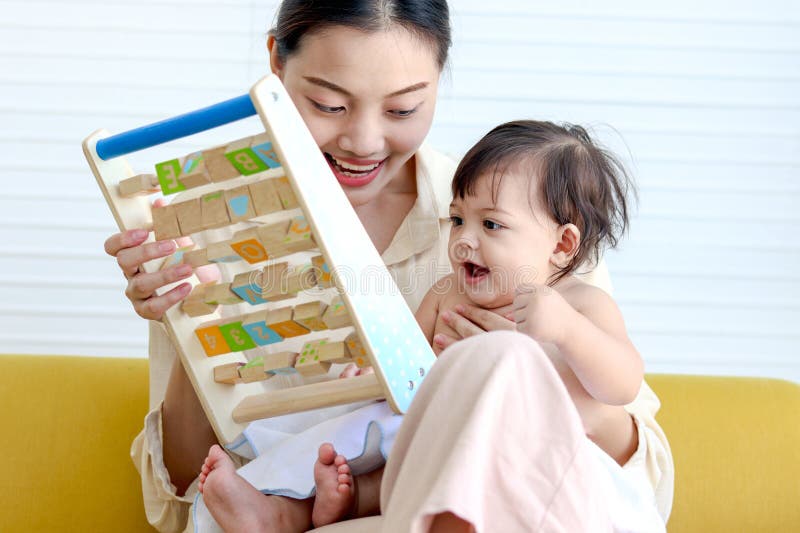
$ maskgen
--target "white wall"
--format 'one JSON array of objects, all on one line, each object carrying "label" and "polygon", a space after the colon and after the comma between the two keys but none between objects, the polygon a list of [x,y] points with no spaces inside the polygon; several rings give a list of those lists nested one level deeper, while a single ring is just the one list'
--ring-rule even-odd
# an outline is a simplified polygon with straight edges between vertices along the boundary
[{"label": "white wall", "polygon": [[[657,4],[627,0],[585,1],[451,0],[455,37],[450,80],[445,80],[431,142],[458,156],[483,133],[501,121],[519,118],[563,120],[595,126],[599,137],[628,161],[640,187],[640,208],[622,248],[607,255],[618,300],[650,371],[782,376],[800,382],[800,247],[795,240],[800,224],[800,4],[790,0],[674,1]],[[276,2],[188,0],[0,1],[0,257],[0,352],[117,355],[145,355],[147,330],[123,296],[124,283],[112,259],[103,254],[102,243],[115,227],[81,152],[80,141],[98,127],[118,132],[241,94],[265,72],[264,33],[271,24]],[[130,157],[140,171],[168,156],[252,131],[253,122]]]}]

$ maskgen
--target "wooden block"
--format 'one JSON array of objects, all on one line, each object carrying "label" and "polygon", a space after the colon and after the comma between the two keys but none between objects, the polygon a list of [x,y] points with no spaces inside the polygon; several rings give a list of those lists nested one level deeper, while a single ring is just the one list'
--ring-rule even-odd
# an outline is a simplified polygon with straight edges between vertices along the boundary
[{"label": "wooden block", "polygon": [[202,301],[198,301],[183,301],[181,304],[181,310],[189,316],[196,317],[208,315],[214,313],[218,308],[218,304],[208,304]]},{"label": "wooden block", "polygon": [[283,338],[289,338],[302,335],[309,333],[308,329],[292,320],[292,314],[293,312],[291,307],[283,307],[285,308],[275,309],[268,312],[266,320],[267,326]]},{"label": "wooden block", "polygon": [[301,374],[306,377],[325,374],[329,371],[332,362],[322,361],[319,353],[320,347],[327,343],[326,339],[307,342],[303,347],[299,355],[295,364],[295,369]]},{"label": "wooden block", "polygon": [[282,203],[284,209],[292,209],[298,207],[299,205],[291,185],[286,177],[275,178],[275,185]]},{"label": "wooden block", "polygon": [[262,276],[259,270],[251,272],[243,272],[235,276],[231,284],[231,290],[243,300],[252,305],[267,303],[267,300],[261,297],[261,288],[258,279]]},{"label": "wooden block", "polygon": [[281,201],[272,179],[265,179],[249,185],[249,190],[253,203],[254,208],[257,216],[260,216],[279,211],[283,209]]},{"label": "wooden block", "polygon": [[210,262],[207,257],[207,249],[204,248],[200,249],[187,251],[183,254],[182,263],[190,265],[196,268],[197,267],[206,265],[211,263]]},{"label": "wooden block", "polygon": [[321,254],[311,259],[314,270],[315,277],[317,281],[317,285],[322,288],[329,288],[334,286],[330,269],[325,261],[324,257]]},{"label": "wooden block", "polygon": [[269,301],[276,301],[284,299],[288,296],[284,293],[284,286],[287,273],[289,269],[287,261],[266,266],[262,269],[261,278],[258,280],[261,288],[261,297]]},{"label": "wooden block", "polygon": [[273,147],[272,143],[268,140],[264,140],[262,136],[256,136],[261,138],[254,139],[251,149],[260,160],[270,169],[277,168],[281,166],[278,156]]},{"label": "wooden block", "polygon": [[329,329],[335,329],[353,325],[347,309],[341,297],[337,296],[331,303],[323,315],[322,319]]},{"label": "wooden block", "polygon": [[257,229],[258,236],[261,243],[264,247],[270,259],[278,258],[292,253],[284,246],[283,242],[290,224],[290,220],[286,220],[265,226],[259,226]]},{"label": "wooden block", "polygon": [[245,315],[242,319],[243,326],[255,343],[261,346],[267,345],[282,341],[283,338],[266,325],[266,318],[269,311],[263,310]]},{"label": "wooden block", "polygon": [[286,295],[295,295],[299,292],[312,289],[316,287],[316,280],[314,276],[314,268],[310,265],[298,265],[290,269],[286,274],[286,278],[283,284],[283,290]]},{"label": "wooden block", "polygon": [[164,270],[173,266],[183,263],[183,258],[185,253],[192,251],[194,249],[194,245],[178,248],[174,253],[169,256],[165,258],[159,269]]},{"label": "wooden block", "polygon": [[196,199],[173,204],[176,213],[181,234],[187,235],[204,230],[202,221],[201,202],[200,197]]},{"label": "wooden block", "polygon": [[239,368],[244,364],[239,362],[235,362],[214,367],[214,381],[218,383],[223,383],[232,385],[243,382],[243,381],[239,374]]},{"label": "wooden block", "polygon": [[224,226],[230,224],[230,220],[224,194],[223,191],[217,191],[207,194],[201,197],[201,210],[203,229],[211,229]]},{"label": "wooden block", "polygon": [[243,300],[231,290],[231,283],[216,283],[206,288],[204,294],[204,301],[209,304],[233,305],[234,304],[242,303]]},{"label": "wooden block", "polygon": [[219,263],[236,262],[241,260],[240,256],[234,252],[230,245],[230,241],[219,241],[221,242],[211,243],[206,249],[206,259],[210,262]]},{"label": "wooden block", "polygon": [[258,237],[261,242],[266,248],[270,245],[280,245],[288,232],[291,221],[289,220],[284,220],[272,224],[257,226],[256,228]]},{"label": "wooden block", "polygon": [[298,354],[294,352],[277,352],[279,353],[268,354],[263,356],[264,368],[267,373],[275,375],[284,374],[294,374],[297,372],[294,367]]},{"label": "wooden block", "polygon": [[225,156],[232,165],[244,176],[255,174],[267,170],[269,168],[255,153],[249,146],[244,148],[233,150],[229,147],[226,151]]},{"label": "wooden block", "polygon": [[244,185],[236,188],[224,191],[225,199],[231,224],[232,223],[248,220],[256,216],[251,200],[248,186]]},{"label": "wooden block", "polygon": [[162,194],[169,195],[185,190],[185,188],[178,179],[181,174],[181,162],[176,158],[171,160],[155,164],[156,173],[161,187]]},{"label": "wooden block", "polygon": [[290,226],[283,240],[283,246],[292,253],[303,251],[316,248],[316,244],[313,238],[310,227],[304,216],[300,216],[292,219]]},{"label": "wooden block", "polygon": [[243,382],[247,383],[266,380],[274,375],[272,374],[267,374],[264,365],[263,357],[257,357],[238,369],[239,375]]},{"label": "wooden block", "polygon": [[152,207],[152,214],[153,224],[156,241],[181,237],[181,234],[175,209],[171,204],[159,207]]},{"label": "wooden block", "polygon": [[239,176],[239,172],[230,162],[225,156],[226,146],[222,146],[203,151],[203,157],[206,173],[212,182],[219,182],[226,181]]},{"label": "wooden block", "polygon": [[295,306],[293,312],[293,320],[298,323],[308,328],[313,331],[320,331],[328,328],[321,318],[327,306],[324,302],[318,301],[313,301]]},{"label": "wooden block", "polygon": [[190,174],[180,176],[179,179],[180,183],[187,189],[199,187],[206,184],[211,183],[211,179],[205,171],[206,170],[200,170],[202,171],[197,171]]},{"label": "wooden block", "polygon": [[358,334],[354,331],[346,337],[345,341],[344,341],[353,360],[359,368],[364,368],[372,365]]},{"label": "wooden block", "polygon": [[258,228],[254,227],[236,232],[230,242],[230,247],[241,257],[250,264],[253,264],[265,261],[269,258],[268,254],[258,237]]},{"label": "wooden block", "polygon": [[153,174],[140,174],[133,177],[123,180],[118,183],[118,192],[120,196],[127,197],[132,197],[152,194],[160,191],[160,184],[157,176]]},{"label": "wooden block", "polygon": [[196,328],[195,333],[200,341],[208,357],[224,354],[232,352],[220,330],[219,324],[222,322],[218,320],[212,322],[206,323]]},{"label": "wooden block", "polygon": [[319,347],[319,356],[321,361],[333,363],[346,363],[353,362],[353,358],[345,341],[339,341],[335,342],[329,342]]}]

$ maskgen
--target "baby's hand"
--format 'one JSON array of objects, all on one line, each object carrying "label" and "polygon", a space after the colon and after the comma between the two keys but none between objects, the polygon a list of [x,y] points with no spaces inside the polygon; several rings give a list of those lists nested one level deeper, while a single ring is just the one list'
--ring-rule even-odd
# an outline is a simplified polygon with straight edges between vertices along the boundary
[{"label": "baby's hand", "polygon": [[566,329],[565,319],[569,305],[559,292],[545,285],[535,284],[537,285],[524,285],[517,288],[513,306],[513,316],[516,323],[517,331],[526,334],[541,343],[552,343],[559,344],[562,340]]},{"label": "baby's hand", "polygon": [[349,363],[342,371],[339,376],[340,379],[370,374],[374,373],[374,369],[370,366],[362,368],[359,367],[353,363]]}]

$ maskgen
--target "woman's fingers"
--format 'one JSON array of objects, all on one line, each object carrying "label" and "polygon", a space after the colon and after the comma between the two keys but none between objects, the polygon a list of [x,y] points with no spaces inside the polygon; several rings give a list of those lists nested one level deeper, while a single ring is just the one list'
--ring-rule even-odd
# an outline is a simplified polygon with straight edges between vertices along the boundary
[{"label": "woman's fingers", "polygon": [[182,283],[164,294],[159,296],[154,295],[144,300],[133,300],[133,306],[138,315],[149,320],[160,320],[167,309],[168,309],[187,296],[191,289],[191,284],[187,283]]},{"label": "woman's fingers", "polygon": [[105,252],[109,255],[115,257],[122,249],[134,247],[143,243],[147,238],[149,231],[142,229],[136,229],[114,234],[105,241],[104,246]]},{"label": "woman's fingers", "polygon": [[119,250],[116,254],[118,264],[122,270],[126,277],[130,277],[140,271],[140,266],[144,263],[150,260],[167,256],[172,254],[176,249],[176,244],[171,240],[167,240],[130,247],[126,247]]},{"label": "woman's fingers", "polygon": [[190,265],[180,264],[163,270],[151,273],[140,273],[130,278],[125,294],[132,301],[150,298],[158,288],[191,276],[193,270]]}]

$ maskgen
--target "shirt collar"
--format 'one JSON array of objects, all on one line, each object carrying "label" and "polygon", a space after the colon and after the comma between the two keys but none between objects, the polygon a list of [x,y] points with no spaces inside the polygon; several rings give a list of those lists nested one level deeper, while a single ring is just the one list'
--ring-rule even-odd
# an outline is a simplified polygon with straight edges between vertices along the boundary
[{"label": "shirt collar", "polygon": [[398,229],[389,246],[381,256],[386,266],[399,263],[436,245],[441,237],[441,221],[449,217],[450,192],[451,180],[456,166],[452,160],[423,144],[415,155],[417,199]]}]

